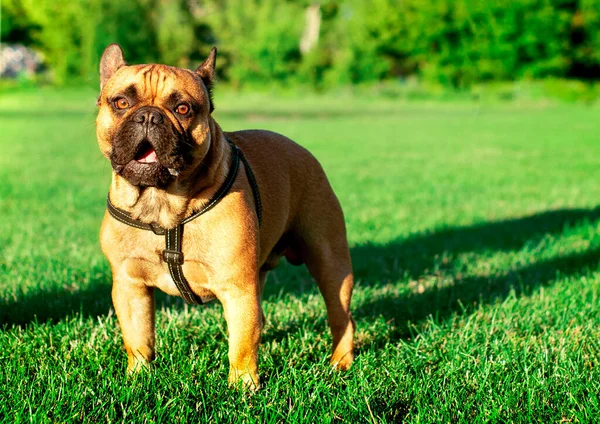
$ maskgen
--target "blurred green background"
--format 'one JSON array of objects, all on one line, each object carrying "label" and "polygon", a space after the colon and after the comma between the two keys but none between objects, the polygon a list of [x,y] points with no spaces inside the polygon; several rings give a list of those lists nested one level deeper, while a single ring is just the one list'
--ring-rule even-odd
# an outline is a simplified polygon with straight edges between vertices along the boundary
[{"label": "blurred green background", "polygon": [[98,59],[107,43],[117,42],[121,44],[130,63],[158,62],[191,68],[200,63],[213,45],[218,46],[220,79],[235,88],[263,86],[306,87],[322,90],[351,85],[387,82],[388,87],[419,85],[427,90],[470,90],[479,84],[548,79],[562,79],[561,87],[549,91],[569,91],[568,95],[596,99],[596,81],[600,74],[600,1],[594,0],[352,0],[345,1],[267,0],[136,0],[119,2],[107,0],[2,0],[1,39],[5,43],[26,45],[42,53],[46,72],[35,77],[37,81],[61,85],[74,80],[96,85]]}]

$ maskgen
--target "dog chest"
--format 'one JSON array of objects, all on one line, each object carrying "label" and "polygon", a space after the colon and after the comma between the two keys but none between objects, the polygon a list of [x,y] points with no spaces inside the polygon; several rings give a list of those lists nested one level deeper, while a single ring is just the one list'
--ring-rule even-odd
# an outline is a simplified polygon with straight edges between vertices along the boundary
[{"label": "dog chest", "polygon": [[[164,236],[159,236],[146,231],[126,227],[126,231],[115,231],[120,229],[120,223],[108,221],[111,223],[104,227],[101,236],[101,243],[104,251],[111,264],[115,278],[128,281],[132,284],[141,284],[151,287],[155,287],[170,295],[179,296],[180,292],[174,282],[167,264],[163,261],[163,251],[165,247],[165,241]],[[209,268],[199,258],[202,253],[199,249],[195,249],[188,243],[184,243],[183,249],[185,261],[182,270],[195,294],[201,297],[204,302],[215,298],[210,288]]]},{"label": "dog chest", "polygon": [[[166,264],[163,262],[151,262],[147,260],[138,258],[128,258],[123,263],[122,269],[127,279],[137,284],[141,283],[147,286],[157,288],[169,295],[176,296],[180,295],[179,290],[175,284]],[[209,280],[205,267],[200,263],[196,261],[186,261],[182,269],[189,281],[191,287],[195,294],[201,297],[203,302],[216,298],[209,287]]]}]

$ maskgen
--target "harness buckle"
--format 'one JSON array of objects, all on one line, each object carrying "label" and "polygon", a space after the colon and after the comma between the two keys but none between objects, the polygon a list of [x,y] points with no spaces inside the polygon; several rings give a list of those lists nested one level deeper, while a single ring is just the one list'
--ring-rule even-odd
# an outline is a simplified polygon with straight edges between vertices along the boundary
[{"label": "harness buckle", "polygon": [[162,227],[154,223],[150,224],[149,224],[152,231],[155,235],[164,235],[165,233],[165,229]]},{"label": "harness buckle", "polygon": [[165,249],[164,249],[162,253],[162,257],[165,262],[170,264],[183,265],[184,261],[183,254],[183,252],[175,250]]}]

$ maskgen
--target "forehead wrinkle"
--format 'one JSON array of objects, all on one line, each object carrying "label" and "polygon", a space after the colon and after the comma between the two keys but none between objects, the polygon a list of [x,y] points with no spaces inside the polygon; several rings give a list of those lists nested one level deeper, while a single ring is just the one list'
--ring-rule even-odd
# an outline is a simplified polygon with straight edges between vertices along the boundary
[{"label": "forehead wrinkle", "polygon": [[155,103],[166,101],[172,93],[175,87],[181,96],[180,100],[184,100],[195,101],[199,103],[205,103],[207,94],[198,79],[192,71],[162,65],[152,64],[134,65],[127,67],[126,77],[121,79],[122,86],[133,85],[137,88],[137,100],[146,103]]},{"label": "forehead wrinkle", "polygon": [[158,89],[158,74],[155,67],[153,67],[151,74],[150,81],[151,85],[152,97],[152,103],[155,103]]},{"label": "forehead wrinkle", "polygon": [[153,94],[152,79],[153,73],[155,66],[156,65],[148,65],[142,73],[142,75],[144,79],[144,84],[145,94],[151,98],[155,97]]},{"label": "forehead wrinkle", "polygon": [[165,73],[162,74],[161,84],[162,90],[161,89],[161,94],[164,98],[164,92],[166,88],[167,74]]},{"label": "forehead wrinkle", "polygon": [[157,67],[154,72],[155,76],[154,94],[155,100],[159,93],[164,90],[163,76],[164,76],[163,70],[161,67]]},{"label": "forehead wrinkle", "polygon": [[169,74],[175,74],[171,67],[163,65],[157,65],[153,72],[155,77],[154,82],[154,98],[156,98],[159,94],[164,96],[164,91],[167,85],[166,83],[168,79]]},{"label": "forehead wrinkle", "polygon": [[166,82],[169,74],[174,73],[170,67],[162,65],[155,65],[152,69],[150,80],[150,84],[152,91],[152,102],[156,104],[156,98],[160,95],[164,95],[164,91],[167,85]]},{"label": "forehead wrinkle", "polygon": [[158,92],[158,86],[160,86],[160,92],[161,98],[165,98],[165,92],[167,89],[168,84],[167,83],[169,76],[169,74],[173,74],[173,71],[168,67],[164,66],[160,68],[159,73],[161,77],[159,82],[157,78],[157,94]]}]

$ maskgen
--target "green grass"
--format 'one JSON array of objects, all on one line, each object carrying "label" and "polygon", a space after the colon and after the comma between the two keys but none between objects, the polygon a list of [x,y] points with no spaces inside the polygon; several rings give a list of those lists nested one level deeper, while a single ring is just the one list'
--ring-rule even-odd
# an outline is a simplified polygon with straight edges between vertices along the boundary
[{"label": "green grass", "polygon": [[264,302],[267,321],[260,351],[263,388],[253,395],[227,388],[227,332],[219,304],[191,309],[175,298],[160,297],[157,323],[158,355],[151,372],[134,378],[125,378],[126,357],[110,299],[110,269],[99,248],[98,235],[111,170],[97,149],[94,132],[95,91],[58,91],[45,88],[0,96],[0,420],[4,422],[284,422],[594,422],[600,414],[600,206],[599,107],[540,104],[406,103],[380,99],[302,97],[298,99],[216,92],[217,118],[224,129],[265,128],[284,133],[310,149],[321,160],[345,210],[357,284],[352,305],[357,323],[357,359],[349,373],[336,373],[328,367],[330,341],[323,302],[305,269],[284,265],[269,277]]}]

